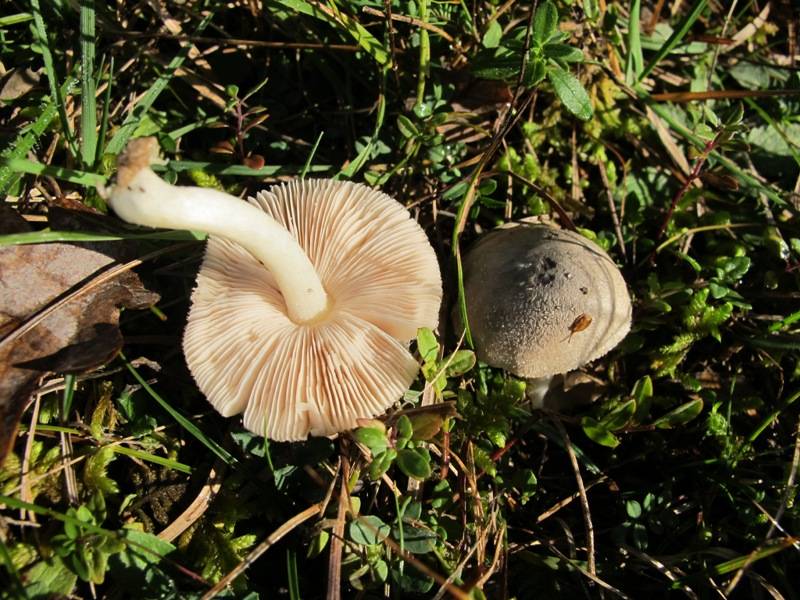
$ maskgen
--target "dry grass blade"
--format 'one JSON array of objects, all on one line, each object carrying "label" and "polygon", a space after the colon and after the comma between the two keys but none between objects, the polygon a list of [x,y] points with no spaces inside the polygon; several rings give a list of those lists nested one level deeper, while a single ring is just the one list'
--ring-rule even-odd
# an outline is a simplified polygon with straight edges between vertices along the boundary
[{"label": "dry grass blade", "polygon": [[159,538],[166,541],[172,541],[179,536],[204,514],[219,492],[222,484],[222,479],[225,469],[225,463],[218,459],[212,467],[205,483],[196,497],[186,509],[164,529],[157,534]]},{"label": "dry grass blade", "polygon": [[800,90],[786,89],[788,90],[715,90],[691,92],[673,92],[652,94],[650,97],[651,100],[662,102],[685,102],[728,99],[727,100],[749,98],[766,98],[792,96],[800,94]]},{"label": "dry grass blade", "polygon": [[[31,503],[33,499],[29,478],[30,466],[30,458],[36,431],[36,426],[38,422],[41,397],[42,393],[36,393],[33,405],[29,429],[27,436],[23,458],[21,464],[20,489],[20,497],[23,502]],[[26,510],[20,510],[20,518],[25,519]],[[36,520],[35,513],[30,512],[29,518],[34,521]]]},{"label": "dry grass blade", "polygon": [[336,521],[331,536],[329,555],[326,600],[339,600],[341,597],[341,564],[346,513],[348,509],[349,499],[349,494],[347,488],[347,480],[344,474],[349,470],[343,467],[340,483],[340,488]]},{"label": "dry grass blade", "polygon": [[[536,519],[537,524],[542,522],[556,514],[559,511],[580,497],[580,492],[575,492],[575,493],[557,502],[552,506],[540,514]],[[604,475],[585,486],[585,490],[587,491],[599,484],[604,482],[609,478]]]},{"label": "dry grass blade", "polygon": [[574,472],[580,498],[581,507],[583,511],[587,550],[587,570],[593,577],[596,576],[594,531],[588,499],[576,455],[568,435],[562,423],[557,419],[552,420],[560,432]]},{"label": "dry grass blade", "polygon": [[603,161],[598,161],[598,167],[605,190],[610,213],[614,224],[616,238],[620,253],[626,263],[627,261],[627,254],[623,235],[619,216],[617,212],[615,200],[612,192],[605,165]]},{"label": "dry grass blade", "polygon": [[679,582],[683,574],[677,574],[672,571],[662,562],[656,559],[645,552],[637,550],[635,548],[625,545],[625,550],[645,562],[650,564],[671,582],[678,585],[683,592],[692,600],[700,600],[697,595],[687,584]]},{"label": "dry grass blade", "polygon": [[660,140],[676,165],[680,168],[684,175],[688,176],[691,170],[691,168],[685,154],[678,145],[661,118],[656,115],[650,107],[645,107],[647,117],[654,128]]},{"label": "dry grass blade", "polygon": [[[451,43],[455,40],[449,33],[439,27],[428,22],[401,14],[392,13],[389,15],[391,20],[406,23],[427,30],[440,36],[447,41]],[[361,8],[365,14],[386,18],[387,16],[384,12],[368,6]]]}]

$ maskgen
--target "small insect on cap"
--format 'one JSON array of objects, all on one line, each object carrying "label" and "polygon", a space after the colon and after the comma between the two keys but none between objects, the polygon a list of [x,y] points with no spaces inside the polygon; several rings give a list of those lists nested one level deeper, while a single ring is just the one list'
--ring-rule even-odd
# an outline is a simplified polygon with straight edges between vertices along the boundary
[{"label": "small insect on cap", "polygon": [[621,341],[631,327],[631,302],[624,279],[610,257],[597,245],[579,234],[543,225],[516,224],[490,232],[472,248],[464,260],[464,284],[469,324],[479,359],[522,377],[544,377],[567,372],[604,355]]}]

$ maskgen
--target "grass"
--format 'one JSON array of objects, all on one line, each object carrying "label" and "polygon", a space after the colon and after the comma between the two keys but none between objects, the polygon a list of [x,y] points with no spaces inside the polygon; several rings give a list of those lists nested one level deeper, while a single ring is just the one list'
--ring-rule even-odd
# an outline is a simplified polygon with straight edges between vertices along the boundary
[{"label": "grass", "polygon": [[[278,0],[128,3],[9,0],[0,13],[0,189],[7,207],[26,218],[32,231],[0,234],[0,262],[20,244],[78,243],[117,252],[162,299],[151,311],[122,311],[123,354],[90,373],[47,373],[24,414],[0,474],[0,567],[10,584],[0,589],[0,598],[97,597],[200,598],[216,594],[240,598],[667,598],[800,598],[800,512],[796,499],[800,451],[800,105],[797,39],[799,12],[791,2],[756,3],[623,1],[447,2]],[[158,172],[171,182],[217,187],[242,197],[288,177],[335,177],[375,184],[404,203],[429,236],[443,267],[446,311],[465,314],[461,259],[481,233],[510,220],[534,217],[576,229],[606,249],[624,273],[634,304],[634,328],[615,351],[583,368],[581,390],[594,402],[535,411],[525,399],[526,382],[475,360],[472,335],[457,332],[447,317],[413,344],[422,372],[399,408],[353,432],[291,444],[265,441],[215,413],[200,394],[182,359],[181,338],[205,235],[174,231],[139,232],[108,218],[63,210],[107,211],[100,189],[113,179],[115,159],[132,137],[155,135],[167,161]]]}]

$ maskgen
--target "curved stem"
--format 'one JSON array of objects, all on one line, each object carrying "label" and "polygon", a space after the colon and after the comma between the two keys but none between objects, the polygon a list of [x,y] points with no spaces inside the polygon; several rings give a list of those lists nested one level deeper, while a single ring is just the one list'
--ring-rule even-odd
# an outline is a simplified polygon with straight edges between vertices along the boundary
[{"label": "curved stem", "polygon": [[286,303],[289,317],[296,323],[306,323],[316,320],[328,310],[328,297],[314,267],[294,237],[281,225],[260,209],[226,193],[210,189],[195,187],[172,186],[160,178],[146,165],[121,165],[117,185],[112,189],[108,202],[120,218],[130,223],[155,227],[201,231],[224,238],[243,247],[264,264],[274,277]]}]

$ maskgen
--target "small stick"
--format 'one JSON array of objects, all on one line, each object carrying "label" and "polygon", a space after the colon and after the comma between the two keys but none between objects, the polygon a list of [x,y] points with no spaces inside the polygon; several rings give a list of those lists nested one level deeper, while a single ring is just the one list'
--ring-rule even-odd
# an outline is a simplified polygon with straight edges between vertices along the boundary
[{"label": "small stick", "polygon": [[620,252],[626,263],[627,261],[627,255],[621,228],[621,225],[619,217],[617,213],[616,206],[610,186],[605,165],[602,161],[598,161],[598,167],[605,190],[610,211],[615,228],[615,232]]},{"label": "small stick", "polygon": [[349,463],[342,447],[342,467],[340,477],[340,488],[338,500],[338,508],[336,521],[332,532],[329,553],[327,590],[326,600],[341,600],[341,562],[343,546],[343,540],[346,514],[349,503],[349,492],[347,488],[347,483],[349,476]]},{"label": "small stick", "polygon": [[[571,503],[581,495],[578,491],[569,496],[564,498],[553,505],[537,517],[536,522],[538,524],[549,518],[563,508]],[[607,480],[608,476],[602,475],[602,476],[588,484],[585,488],[586,491]]]},{"label": "small stick", "polygon": [[[36,393],[28,434],[26,441],[23,458],[21,465],[20,488],[21,488],[20,497],[22,501],[32,503],[34,499],[32,495],[29,477],[30,459],[39,416],[41,393]],[[24,520],[26,517],[26,510],[20,509],[20,519]],[[31,512],[28,517],[35,522],[36,518],[35,513]]]},{"label": "small stick", "polygon": [[580,203],[581,191],[579,177],[579,168],[577,150],[576,127],[573,123],[571,138],[571,165],[572,169],[571,180],[571,198],[574,204]]},{"label": "small stick", "polygon": [[386,18],[390,18],[391,20],[406,23],[424,29],[437,34],[447,41],[451,43],[455,40],[449,33],[435,25],[419,19],[400,14],[391,13],[387,14],[377,9],[365,5],[361,10],[366,14]]},{"label": "small stick", "polygon": [[[687,192],[693,183],[699,176],[703,166],[709,155],[717,145],[723,132],[721,131],[711,140],[706,143],[701,153],[697,158],[690,174],[674,196],[662,223],[655,238],[659,242],[665,233],[669,223],[679,202]],[[656,255],[655,249],[650,255],[648,262],[653,263]]]},{"label": "small stick", "polygon": [[587,539],[587,571],[592,577],[596,579],[595,552],[594,533],[593,528],[586,490],[580,472],[580,468],[577,459],[566,430],[560,420],[554,418],[553,422],[559,430],[564,441],[565,445],[575,476],[579,492],[584,519],[586,537]]},{"label": "small stick", "polygon": [[691,600],[699,600],[697,594],[686,584],[681,581],[683,574],[681,573],[677,574],[672,572],[666,565],[643,551],[639,551],[634,548],[627,545],[622,545],[624,549],[641,560],[650,563],[653,567],[667,578],[673,585],[677,585]]},{"label": "small stick", "polygon": [[547,201],[550,206],[557,214],[562,225],[569,230],[576,231],[576,226],[565,210],[556,199],[540,186],[524,177],[509,170],[508,175],[519,182],[529,187]]}]

